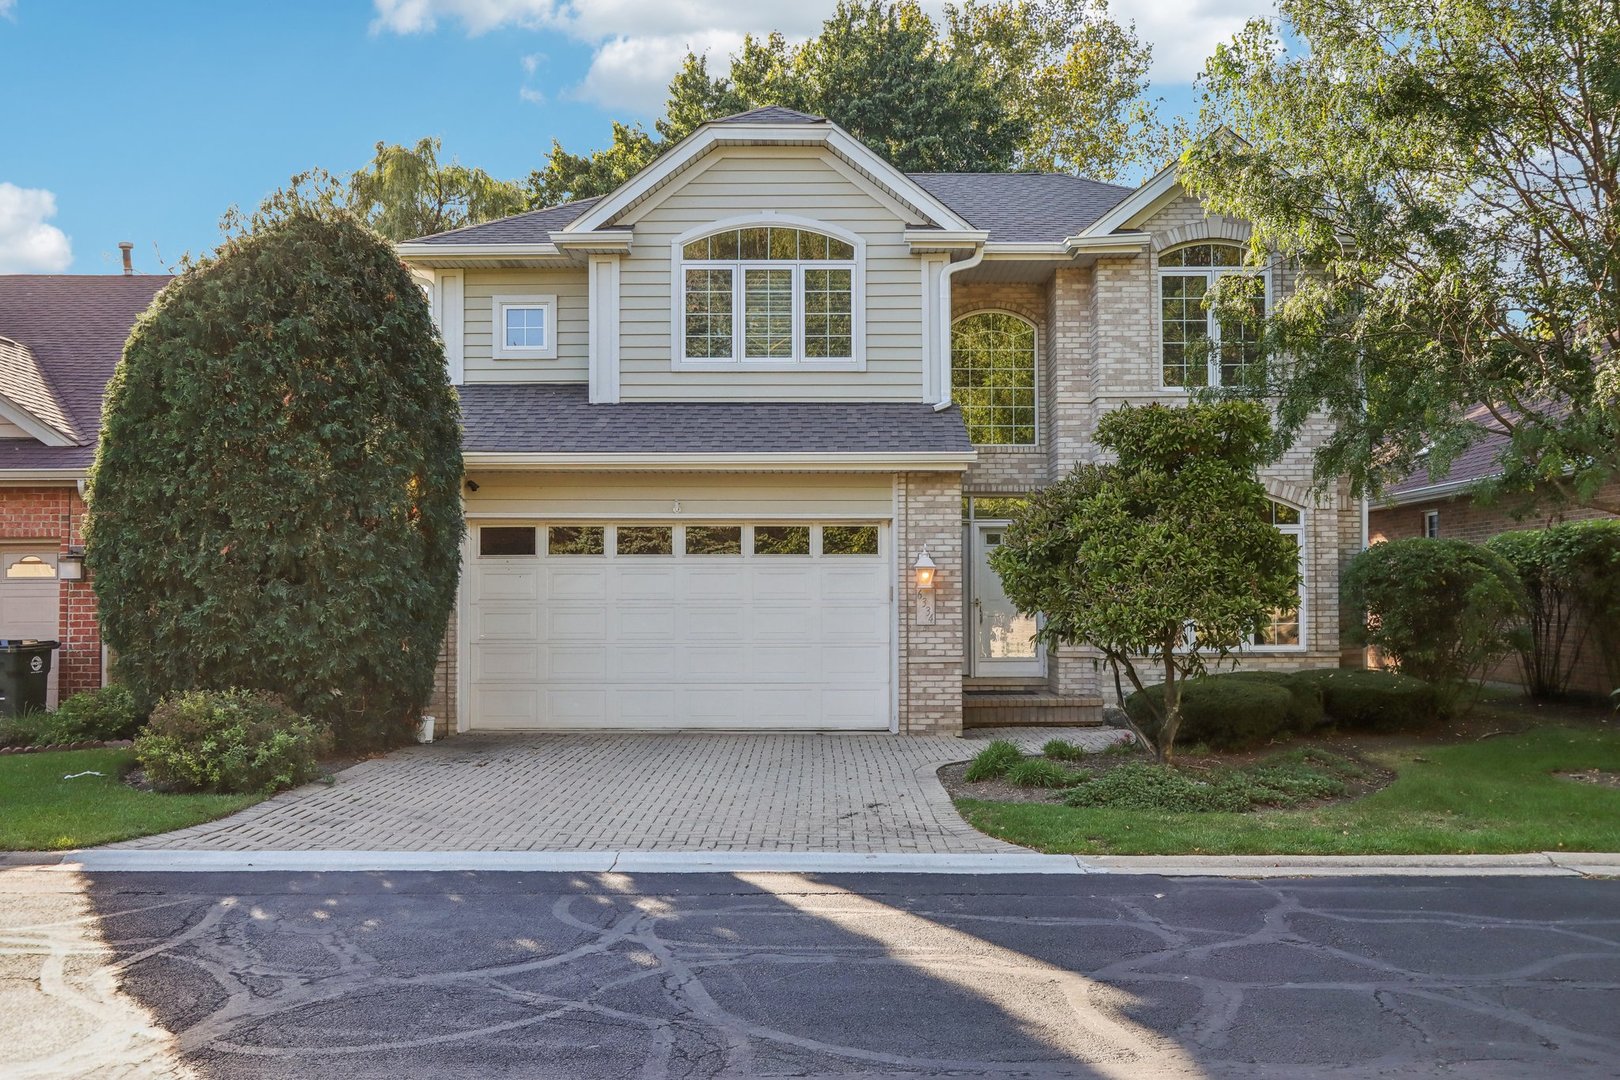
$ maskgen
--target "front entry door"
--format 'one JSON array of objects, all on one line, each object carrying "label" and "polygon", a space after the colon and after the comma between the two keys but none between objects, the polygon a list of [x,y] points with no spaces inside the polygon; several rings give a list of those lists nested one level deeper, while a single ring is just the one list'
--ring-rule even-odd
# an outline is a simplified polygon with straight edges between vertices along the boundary
[{"label": "front entry door", "polygon": [[973,558],[972,598],[969,614],[969,635],[971,642],[971,674],[978,676],[1040,676],[1043,672],[1043,656],[1036,644],[1037,616],[1020,614],[1008,599],[998,576],[989,563],[989,555],[1001,544],[1005,534],[1006,523],[976,523],[970,527]]}]

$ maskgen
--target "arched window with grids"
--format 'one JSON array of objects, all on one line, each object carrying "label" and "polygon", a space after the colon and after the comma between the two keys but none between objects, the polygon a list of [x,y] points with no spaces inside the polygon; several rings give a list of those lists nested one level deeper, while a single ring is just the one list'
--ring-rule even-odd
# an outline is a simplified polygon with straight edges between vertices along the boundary
[{"label": "arched window with grids", "polygon": [[976,445],[1034,446],[1037,439],[1037,399],[1036,388],[1037,346],[1035,325],[1021,316],[1001,311],[980,311],[955,320],[952,332],[952,396],[961,408],[971,441]]},{"label": "arched window with grids", "polygon": [[[1197,242],[1172,249],[1159,255],[1160,312],[1162,384],[1167,389],[1242,385],[1259,359],[1259,329],[1267,311],[1269,280],[1265,270],[1244,264],[1244,249],[1231,242]],[[1205,303],[1222,279],[1235,276],[1258,278],[1263,284],[1252,299],[1248,316],[1241,318],[1221,317]]]}]

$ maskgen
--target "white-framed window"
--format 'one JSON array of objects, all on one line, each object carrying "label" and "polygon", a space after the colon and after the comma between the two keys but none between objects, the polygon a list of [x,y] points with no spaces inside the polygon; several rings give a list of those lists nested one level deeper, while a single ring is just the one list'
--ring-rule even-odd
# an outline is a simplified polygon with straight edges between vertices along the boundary
[{"label": "white-framed window", "polygon": [[1440,539],[1440,512],[1436,510],[1428,510],[1423,513],[1423,537],[1431,539]]},{"label": "white-framed window", "polygon": [[556,330],[556,295],[513,295],[492,297],[493,358],[498,359],[555,359],[557,355]]},{"label": "white-framed window", "polygon": [[671,249],[679,298],[675,308],[673,362],[676,369],[858,369],[864,362],[863,299],[864,244],[858,238],[815,223],[779,218],[764,222],[731,223],[678,237]]},{"label": "white-framed window", "polygon": [[[1252,648],[1270,650],[1303,649],[1305,645],[1304,629],[1305,593],[1305,582],[1302,574],[1299,601],[1292,609],[1274,611],[1268,623],[1260,627],[1251,642]],[[1269,500],[1270,521],[1278,531],[1293,538],[1303,568],[1305,556],[1304,514],[1301,509],[1276,500]]]},{"label": "white-framed window", "polygon": [[1033,446],[1037,444],[1037,339],[1035,325],[1020,315],[998,310],[985,310],[964,315],[952,324],[952,398],[961,408],[971,442],[976,445]]},{"label": "white-framed window", "polygon": [[[1244,264],[1244,248],[1231,242],[1203,241],[1168,250],[1159,256],[1160,332],[1161,336],[1161,385],[1164,390],[1241,385],[1250,367],[1259,362],[1259,328],[1270,303],[1270,272]],[[1204,303],[1222,278],[1230,276],[1261,277],[1265,287],[1253,302],[1250,318],[1221,318]]]}]

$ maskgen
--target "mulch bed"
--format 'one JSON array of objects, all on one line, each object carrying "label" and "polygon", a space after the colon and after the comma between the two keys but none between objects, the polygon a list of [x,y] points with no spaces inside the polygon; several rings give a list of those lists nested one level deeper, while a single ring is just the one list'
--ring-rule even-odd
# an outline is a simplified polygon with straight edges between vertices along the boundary
[{"label": "mulch bed", "polygon": [[1561,779],[1591,785],[1620,789],[1620,773],[1595,769],[1555,772],[1553,775]]}]

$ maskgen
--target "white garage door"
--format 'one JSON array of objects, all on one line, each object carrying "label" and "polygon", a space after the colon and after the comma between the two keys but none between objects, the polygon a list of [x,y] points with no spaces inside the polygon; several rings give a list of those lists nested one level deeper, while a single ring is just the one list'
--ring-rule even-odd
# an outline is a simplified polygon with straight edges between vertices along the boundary
[{"label": "white garage door", "polygon": [[[0,638],[53,640],[59,638],[59,585],[57,573],[57,553],[49,550],[0,549]],[[48,685],[47,706],[54,708],[57,703],[57,687],[60,652],[52,656],[53,663]]]},{"label": "white garage door", "polygon": [[892,614],[887,529],[879,524],[686,524],[481,524],[474,539],[468,613],[470,726],[480,729],[886,729],[891,711]]}]

